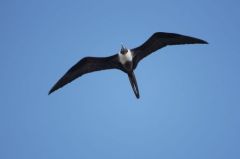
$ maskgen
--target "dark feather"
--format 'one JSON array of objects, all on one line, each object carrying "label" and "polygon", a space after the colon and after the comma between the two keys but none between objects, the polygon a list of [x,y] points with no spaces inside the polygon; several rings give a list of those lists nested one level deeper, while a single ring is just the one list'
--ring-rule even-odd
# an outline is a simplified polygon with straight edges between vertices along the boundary
[{"label": "dark feather", "polygon": [[69,83],[75,79],[87,73],[103,70],[110,69],[114,69],[114,68],[118,69],[122,69],[120,63],[118,62],[118,58],[117,54],[109,57],[86,57],[82,59],[66,72],[64,76],[53,86],[49,92],[49,94],[50,94],[60,88]]},{"label": "dark feather", "polygon": [[137,99],[138,98],[139,100],[140,96],[139,91],[136,78],[134,72],[129,72],[131,73],[128,73],[129,80],[131,84],[133,91]]},{"label": "dark feather", "polygon": [[203,40],[196,38],[188,36],[172,33],[156,32],[158,33],[155,33],[144,43],[140,46],[131,50],[134,54],[134,60],[133,58],[134,65],[134,69],[135,69],[139,61],[143,59],[145,57],[157,50],[168,45],[172,45],[191,44],[207,44],[207,42]]}]

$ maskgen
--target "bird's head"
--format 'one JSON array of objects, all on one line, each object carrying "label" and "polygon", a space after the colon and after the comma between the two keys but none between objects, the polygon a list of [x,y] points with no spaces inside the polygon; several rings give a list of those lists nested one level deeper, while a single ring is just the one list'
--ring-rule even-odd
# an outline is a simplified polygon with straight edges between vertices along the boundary
[{"label": "bird's head", "polygon": [[124,55],[125,54],[129,51],[127,50],[129,49],[125,48],[122,44],[121,47],[120,53]]}]

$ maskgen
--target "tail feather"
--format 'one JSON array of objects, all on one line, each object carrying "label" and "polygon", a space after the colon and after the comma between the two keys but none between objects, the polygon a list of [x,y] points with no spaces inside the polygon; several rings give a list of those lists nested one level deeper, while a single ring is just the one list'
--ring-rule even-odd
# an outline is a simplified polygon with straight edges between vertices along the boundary
[{"label": "tail feather", "polygon": [[129,80],[131,84],[131,85],[136,97],[137,98],[138,98],[139,100],[140,96],[137,83],[134,72],[130,72],[132,73],[128,73]]}]

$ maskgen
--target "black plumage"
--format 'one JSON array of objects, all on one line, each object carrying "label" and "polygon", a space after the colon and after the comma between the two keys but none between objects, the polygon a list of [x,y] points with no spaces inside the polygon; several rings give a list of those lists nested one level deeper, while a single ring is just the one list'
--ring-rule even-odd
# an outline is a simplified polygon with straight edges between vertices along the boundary
[{"label": "black plumage", "polygon": [[[172,33],[157,32],[152,35],[147,41],[138,47],[130,50],[132,57],[132,61],[129,61],[125,64],[121,64],[118,53],[112,56],[106,57],[86,57],[82,59],[66,72],[64,76],[53,86],[49,92],[50,94],[60,88],[69,83],[75,79],[87,73],[103,70],[110,69],[118,69],[128,74],[129,79],[134,92],[137,98],[140,97],[137,83],[136,78],[133,71],[135,70],[139,62],[144,58],[159,49],[168,45],[194,44],[207,44],[207,42],[203,40],[196,38],[188,36]],[[127,53],[127,49],[122,47],[120,53],[124,55]]]},{"label": "black plumage", "polygon": [[155,33],[144,43],[138,47],[130,50],[134,53],[133,57],[134,56],[133,62],[134,68],[135,69],[140,60],[149,55],[157,50],[162,48],[168,45],[173,45],[192,44],[208,44],[206,41],[196,38],[188,36],[172,33],[158,32],[156,33]]},{"label": "black plumage", "polygon": [[121,69],[121,66],[119,62],[118,63],[118,58],[117,54],[112,56],[106,57],[86,57],[82,59],[78,62],[66,72],[64,76],[55,84],[49,92],[49,94],[69,83],[75,79],[83,75],[91,72],[103,70],[110,69],[118,68]]}]

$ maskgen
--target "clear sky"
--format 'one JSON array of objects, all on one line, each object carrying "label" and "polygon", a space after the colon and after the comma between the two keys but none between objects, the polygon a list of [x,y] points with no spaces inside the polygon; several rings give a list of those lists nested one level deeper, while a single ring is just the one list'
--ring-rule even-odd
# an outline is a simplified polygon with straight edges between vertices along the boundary
[{"label": "clear sky", "polygon": [[[161,0],[133,1],[125,0],[119,1],[95,0],[43,0],[39,1],[25,0],[18,1],[8,0],[0,0],[0,53],[1,57],[0,68],[0,159],[172,159],[240,159],[240,45],[239,41],[240,33],[240,2],[236,0],[222,0],[218,1],[210,0]],[[68,69],[80,59],[86,56],[108,56],[118,52],[122,43],[131,48],[138,46],[156,31],[179,33],[201,38],[209,42],[209,45],[196,45],[174,46],[163,48],[142,61],[135,72],[138,80],[141,98],[137,100],[134,95],[127,76],[118,70],[112,70],[93,73],[82,77],[49,96],[47,95],[50,88]]]}]

